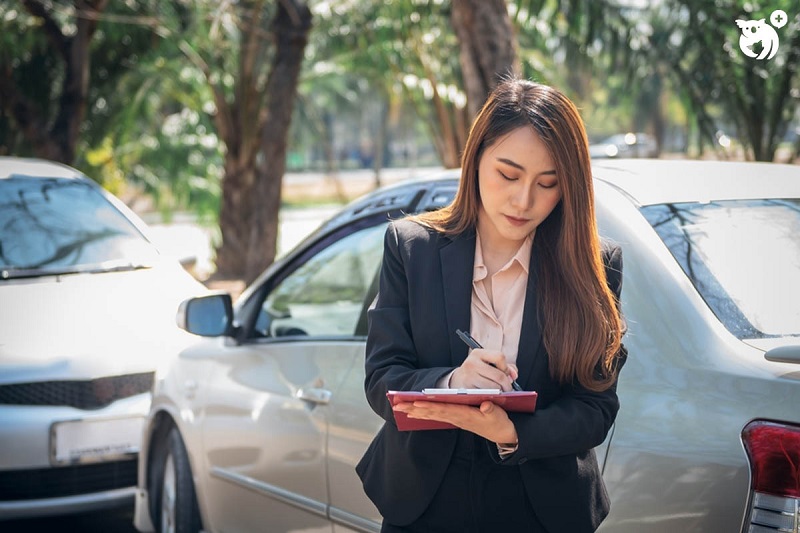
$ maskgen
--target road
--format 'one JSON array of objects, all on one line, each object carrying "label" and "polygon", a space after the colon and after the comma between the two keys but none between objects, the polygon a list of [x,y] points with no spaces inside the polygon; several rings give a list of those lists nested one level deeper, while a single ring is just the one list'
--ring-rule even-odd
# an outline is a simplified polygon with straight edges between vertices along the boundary
[{"label": "road", "polygon": [[[205,279],[213,268],[212,260],[213,254],[211,241],[214,230],[197,225],[191,216],[180,216],[168,224],[149,221],[150,237],[164,255],[180,260],[189,257],[194,257],[196,261],[194,273],[199,279]],[[328,206],[324,205],[306,208],[283,209],[279,215],[280,225],[277,252],[279,256],[287,252],[321,224],[325,220],[337,212],[342,206]]]}]

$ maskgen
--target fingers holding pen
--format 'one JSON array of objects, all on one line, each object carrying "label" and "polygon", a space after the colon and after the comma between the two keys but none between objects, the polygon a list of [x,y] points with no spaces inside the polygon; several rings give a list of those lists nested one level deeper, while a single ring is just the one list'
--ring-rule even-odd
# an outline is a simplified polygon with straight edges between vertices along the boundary
[{"label": "fingers holding pen", "polygon": [[502,352],[479,348],[471,350],[461,366],[456,369],[451,378],[450,386],[454,388],[498,388],[504,391],[512,391],[512,380],[516,379],[517,371],[516,366],[508,364]]},{"label": "fingers holding pen", "polygon": [[[489,379],[499,385],[500,389],[504,391],[513,390],[518,391],[522,391],[521,386],[517,383],[518,371],[516,365],[507,364],[505,357],[501,352],[484,350],[483,346],[467,332],[456,328],[455,333],[471,350],[464,363],[475,361],[470,359],[476,350],[484,352],[476,356],[483,362],[493,368],[498,369],[504,373],[508,378],[510,389],[505,388],[506,378],[490,375],[481,374],[480,369],[476,372],[479,376]],[[469,381],[462,381],[462,378],[466,379],[462,374],[456,383],[462,382],[468,385]],[[455,374],[451,375],[451,384],[453,383],[452,378]]]},{"label": "fingers holding pen", "polygon": [[473,352],[478,351],[483,352],[476,355],[483,361],[483,362],[498,370],[510,380],[516,379],[517,375],[517,369],[516,365],[510,364],[507,361],[505,356],[502,352],[483,349],[478,350],[473,350]]}]

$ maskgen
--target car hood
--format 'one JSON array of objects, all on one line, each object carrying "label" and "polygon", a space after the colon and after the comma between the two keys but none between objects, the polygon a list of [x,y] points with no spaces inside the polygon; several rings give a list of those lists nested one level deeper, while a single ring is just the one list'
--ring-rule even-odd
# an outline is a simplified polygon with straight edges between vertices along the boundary
[{"label": "car hood", "polygon": [[176,310],[182,300],[203,292],[204,288],[176,264],[164,262],[154,267],[135,271],[53,276],[0,282],[0,383],[15,383],[35,381],[89,379],[102,376],[152,371],[195,337],[177,328],[175,321]]}]

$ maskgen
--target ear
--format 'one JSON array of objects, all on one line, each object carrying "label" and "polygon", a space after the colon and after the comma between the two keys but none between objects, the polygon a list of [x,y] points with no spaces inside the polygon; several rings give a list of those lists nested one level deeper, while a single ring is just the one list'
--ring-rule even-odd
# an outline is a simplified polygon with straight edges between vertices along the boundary
[{"label": "ear", "polygon": [[735,22],[739,28],[743,28],[747,25],[748,21],[737,19]]},{"label": "ear", "polygon": [[765,19],[763,18],[759,20],[760,25],[764,25],[765,23]]}]

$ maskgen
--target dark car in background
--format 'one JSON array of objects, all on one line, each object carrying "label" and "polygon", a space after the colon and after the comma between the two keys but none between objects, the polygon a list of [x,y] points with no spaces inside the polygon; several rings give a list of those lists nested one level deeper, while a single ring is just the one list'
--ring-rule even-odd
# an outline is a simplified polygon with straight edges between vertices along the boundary
[{"label": "dark car in background", "polygon": [[156,367],[168,356],[176,354],[190,337],[174,325],[175,308],[183,299],[206,292],[176,261],[164,259],[146,236],[146,226],[124,204],[73,168],[41,160],[0,157],[0,531],[3,520],[70,513],[132,504],[141,431],[149,406]]},{"label": "dark car in background", "polygon": [[[752,532],[797,531],[800,524],[800,256],[800,168],[791,165],[635,159],[594,163],[597,220],[602,236],[621,244],[625,261],[621,305],[629,326],[624,341],[630,353],[618,383],[621,410],[605,442],[595,450],[612,502],[611,513],[600,529],[605,532]],[[363,390],[367,309],[375,298],[387,221],[449,204],[458,188],[457,170],[437,177],[382,189],[350,204],[259,277],[233,305],[228,294],[217,294],[185,301],[178,314],[181,325],[200,337],[157,376],[141,455],[135,524],[141,530],[271,531],[379,531],[381,517],[364,493],[354,468],[383,422],[369,407]]]}]

